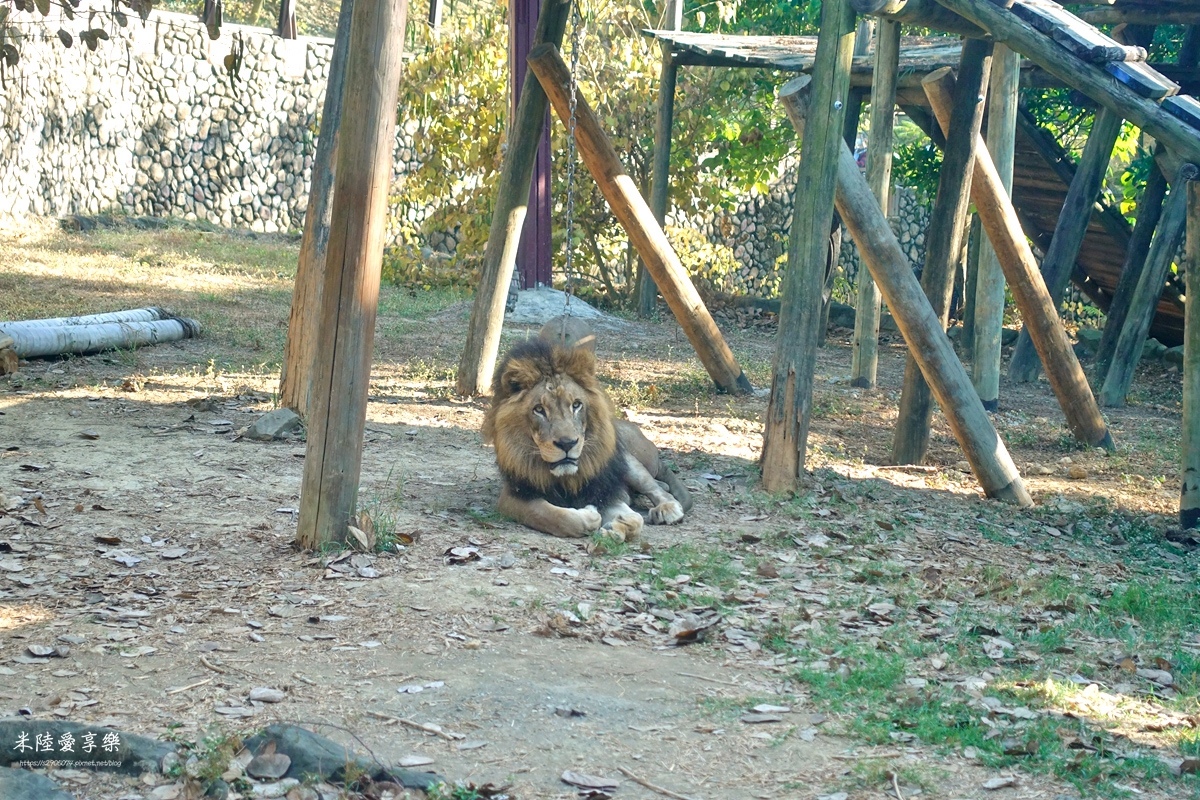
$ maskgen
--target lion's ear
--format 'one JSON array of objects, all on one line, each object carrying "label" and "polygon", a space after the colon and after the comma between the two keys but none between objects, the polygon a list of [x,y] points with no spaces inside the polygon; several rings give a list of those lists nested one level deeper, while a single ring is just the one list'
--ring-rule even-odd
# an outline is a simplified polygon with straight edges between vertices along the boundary
[{"label": "lion's ear", "polygon": [[533,361],[525,359],[513,359],[505,367],[499,385],[506,396],[515,395],[537,384],[542,378],[541,371]]},{"label": "lion's ear", "polygon": [[594,352],[586,348],[575,347],[568,349],[559,349],[558,354],[560,358],[559,368],[582,387],[595,384],[597,364]]}]

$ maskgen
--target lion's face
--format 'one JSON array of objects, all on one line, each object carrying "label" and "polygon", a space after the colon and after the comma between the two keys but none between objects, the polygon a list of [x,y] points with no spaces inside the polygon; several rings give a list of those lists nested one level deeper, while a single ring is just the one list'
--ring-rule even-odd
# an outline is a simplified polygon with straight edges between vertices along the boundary
[{"label": "lion's face", "polygon": [[596,379],[594,355],[585,350],[554,347],[537,339],[514,348],[498,372],[491,405],[484,423],[484,438],[494,442],[498,461],[503,471],[534,485],[545,487],[553,483],[582,484],[592,479],[617,451],[612,406]]},{"label": "lion's face", "polygon": [[542,459],[550,468],[551,473],[557,477],[575,474],[578,470],[578,463],[586,443],[587,397],[582,388],[567,376],[560,376],[540,384],[531,391],[525,401],[530,413],[530,433]]}]

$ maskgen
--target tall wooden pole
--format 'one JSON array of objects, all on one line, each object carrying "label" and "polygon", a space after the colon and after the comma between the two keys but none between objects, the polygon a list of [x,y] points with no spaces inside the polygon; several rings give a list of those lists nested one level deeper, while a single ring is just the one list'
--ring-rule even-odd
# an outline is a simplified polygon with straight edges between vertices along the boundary
[{"label": "tall wooden pole", "polygon": [[[664,229],[669,196],[670,161],[677,74],[678,68],[668,42],[661,42],[661,64],[652,167],[651,189],[649,205],[656,220]],[[657,287],[643,264],[639,261],[636,291],[636,305],[639,317],[646,318],[653,313],[657,298]],[[671,30],[682,30],[684,0],[668,0],[664,23]]]},{"label": "tall wooden pole", "polygon": [[976,293],[983,236],[981,225],[977,215],[972,214],[969,224],[966,263],[966,273],[964,278],[961,342],[961,351],[965,358],[973,360],[976,307]]},{"label": "tall wooden pole", "polygon": [[326,86],[317,145],[314,154],[311,180],[284,353],[280,385],[280,405],[294,410],[301,418],[307,418],[309,412],[312,374],[320,319],[333,196],[334,164],[341,118],[353,0],[342,0]]},{"label": "tall wooden pole", "polygon": [[[817,347],[824,348],[826,341],[833,299],[832,295],[840,262],[840,255],[844,238],[840,220],[835,214],[831,227],[822,296],[820,317],[817,335]],[[855,151],[866,92],[865,87],[850,87],[848,95],[844,120],[843,137],[851,151]],[[858,20],[852,58],[864,57],[869,54],[874,31],[874,21],[866,18]]]},{"label": "tall wooden pole", "polygon": [[[1114,112],[1102,106],[1097,110],[1083,154],[1063,204],[1053,237],[1042,261],[1042,273],[1055,304],[1060,303],[1075,267],[1078,254],[1091,219],[1092,210],[1100,193],[1116,141],[1122,126],[1122,119]],[[1036,380],[1041,365],[1027,332],[1022,331],[1013,353],[1008,372],[1009,378],[1020,383]]]},{"label": "tall wooden pole", "polygon": [[[1088,445],[1113,449],[1114,445],[1082,369],[1068,339],[1013,206],[980,137],[972,185],[973,199],[983,227],[998,255],[998,259],[1023,318],[1029,327],[1040,356],[1047,365],[1047,377],[1066,418],[1068,426],[1078,440]],[[949,126],[953,103],[953,78],[947,68],[930,75],[924,85],[939,124],[946,130]]]},{"label": "tall wooden pole", "polygon": [[1152,166],[1146,186],[1138,200],[1136,222],[1128,243],[1126,256],[1113,298],[1106,314],[1105,326],[1095,360],[1095,373],[1101,383],[1109,368],[1118,339],[1128,314],[1129,306],[1146,263],[1154,233],[1160,220],[1168,183],[1165,175],[1156,161]]},{"label": "tall wooden pole", "polygon": [[[836,182],[836,208],[893,314],[904,339],[916,357],[951,428],[987,497],[1022,506],[1032,506],[1032,501],[1004,445],[983,408],[934,311],[914,275],[911,265],[848,148],[841,144]],[[801,137],[810,108],[818,108],[811,101],[809,76],[797,77],[780,89],[779,98]]]},{"label": "tall wooden pole", "polygon": [[1186,529],[1200,528],[1200,300],[1200,203],[1200,185],[1190,182],[1187,186],[1190,197],[1188,208],[1186,260],[1187,301],[1185,305],[1185,344],[1183,369],[1182,466],[1182,479],[1179,518],[1181,526]]},{"label": "tall wooden pole", "polygon": [[1200,178],[1200,167],[1186,162],[1177,171],[1149,252],[1146,263],[1131,301],[1125,322],[1118,337],[1112,359],[1099,394],[1100,404],[1110,407],[1124,406],[1167,276],[1185,230],[1188,216],[1188,184]]},{"label": "tall wooden pole", "polygon": [[[947,323],[955,271],[960,262],[964,232],[970,200],[970,191],[976,148],[983,115],[987,76],[990,69],[991,43],[983,40],[971,39],[964,42],[950,125],[940,174],[938,192],[930,225],[926,235],[927,249],[921,284],[944,329]],[[919,464],[923,462],[929,443],[933,396],[911,351],[906,366],[899,414],[894,435],[892,457],[895,464]]]},{"label": "tall wooden pole", "polygon": [[356,508],[380,277],[395,140],[397,98],[401,72],[407,0],[356,0],[352,18],[343,119],[338,150],[334,197],[321,308],[321,333],[316,355],[296,543],[307,550],[344,539]]},{"label": "tall wooden pole", "polygon": [[[972,345],[973,382],[985,407],[990,411],[998,410],[1005,289],[1004,273],[991,242],[981,241],[980,246],[979,272],[976,281],[974,305],[974,337]],[[996,45],[993,54],[988,125],[986,145],[1006,193],[1011,194],[1013,174],[1020,74],[1020,55],[1003,45]]]},{"label": "tall wooden pole", "polygon": [[812,77],[812,105],[818,111],[801,137],[801,156],[789,242],[787,266],[781,286],[781,306],[770,397],[765,419],[761,468],[764,488],[771,493],[795,490],[804,470],[824,280],[833,215],[838,158],[845,145],[842,138],[854,40],[854,14],[849,0],[826,0],[822,3],[820,29]]},{"label": "tall wooden pole", "polygon": [[[597,116],[581,92],[577,96],[575,137],[580,157],[593,176],[599,189],[657,284],[663,296],[719,391],[749,394],[753,389],[666,237],[634,183],[623,167]],[[565,124],[570,119],[569,72],[556,47],[547,43],[533,49],[528,58],[531,72],[536,75],[557,114]]]},{"label": "tall wooden pole", "polygon": [[[458,394],[468,396],[489,392],[498,353],[505,306],[526,215],[534,166],[546,119],[547,97],[536,76],[529,71],[525,77],[515,120],[497,184],[493,214],[463,353],[459,366],[456,387]],[[543,0],[535,35],[535,50],[538,43],[561,44],[572,0]]]},{"label": "tall wooden pole", "polygon": [[[890,205],[892,164],[893,158],[896,85],[898,75],[901,23],[882,19],[878,21],[872,83],[869,137],[867,147],[867,181],[881,208],[886,212]],[[857,278],[856,318],[852,347],[852,386],[874,389],[877,379],[879,325],[881,316],[881,296],[868,269],[860,269]]]}]

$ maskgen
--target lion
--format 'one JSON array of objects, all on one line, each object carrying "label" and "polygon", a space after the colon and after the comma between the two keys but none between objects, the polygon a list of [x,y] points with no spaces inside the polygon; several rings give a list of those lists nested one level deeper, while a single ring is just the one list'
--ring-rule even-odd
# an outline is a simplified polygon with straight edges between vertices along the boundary
[{"label": "lion", "polygon": [[499,512],[529,527],[559,537],[578,538],[603,529],[622,539],[634,538],[642,531],[644,519],[628,505],[634,495],[648,498],[650,524],[679,523],[693,502],[681,481],[663,463],[656,448],[633,423],[617,419],[615,409],[596,376],[596,357],[588,346],[565,347],[540,337],[516,344],[502,361],[494,380],[492,401],[481,428],[485,442],[494,444],[503,484],[498,505]]}]

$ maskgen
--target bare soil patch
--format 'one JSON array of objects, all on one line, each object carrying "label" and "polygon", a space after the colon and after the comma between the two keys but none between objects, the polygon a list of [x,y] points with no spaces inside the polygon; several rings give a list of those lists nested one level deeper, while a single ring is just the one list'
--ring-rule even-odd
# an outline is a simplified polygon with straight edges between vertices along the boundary
[{"label": "bare soil patch", "polygon": [[[492,513],[499,478],[478,434],[484,404],[454,399],[450,384],[467,322],[461,297],[384,288],[366,438],[362,502],[395,549],[371,556],[299,553],[292,547],[304,442],[253,443],[238,434],[272,406],[297,245],[291,240],[179,228],[70,235],[40,227],[0,237],[0,319],[166,305],[206,323],[203,339],[131,352],[31,363],[0,383],[0,652],[0,713],[89,721],[191,742],[253,731],[272,721],[293,721],[391,762],[421,754],[447,779],[510,785],[518,798],[577,796],[559,777],[565,769],[620,780],[615,797],[656,798],[619,769],[693,798],[851,797],[1014,798],[1195,796],[1195,778],[1171,774],[1196,753],[1196,555],[1163,539],[1177,504],[1178,378],[1157,367],[1141,374],[1133,405],[1109,414],[1118,454],[1075,449],[1045,383],[1005,387],[997,424],[1040,505],[1027,513],[984,501],[940,419],[927,468],[886,467],[905,353],[897,337],[884,344],[879,391],[848,388],[848,332],[834,332],[820,357],[811,451],[812,487],[796,497],[767,497],[756,488],[763,399],[717,396],[673,322],[636,323],[599,341],[603,375],[620,407],[664,449],[696,494],[697,507],[680,526],[647,528],[643,543],[629,548],[555,539],[518,527]],[[59,781],[82,798],[148,797],[171,778],[78,774]],[[766,386],[773,343],[769,331],[736,326],[726,332],[753,383]],[[717,609],[722,619],[705,642],[678,648],[667,634],[671,618],[695,608]],[[266,685],[285,691],[283,703],[250,703],[249,690]],[[69,645],[67,658],[31,659],[29,645]],[[439,727],[451,737],[422,731],[397,719]],[[1014,785],[989,791],[984,782],[1006,776]],[[1170,672],[1169,684],[1147,677],[1149,669]]]}]

